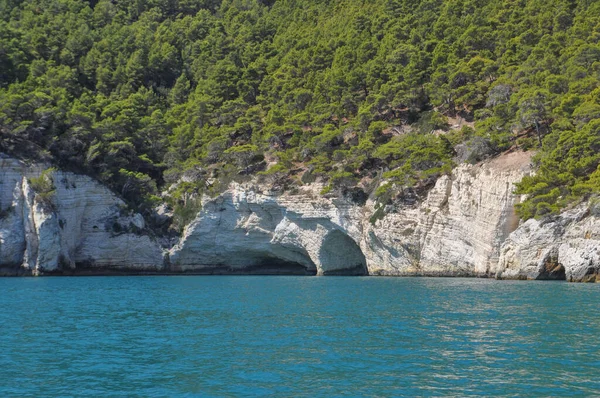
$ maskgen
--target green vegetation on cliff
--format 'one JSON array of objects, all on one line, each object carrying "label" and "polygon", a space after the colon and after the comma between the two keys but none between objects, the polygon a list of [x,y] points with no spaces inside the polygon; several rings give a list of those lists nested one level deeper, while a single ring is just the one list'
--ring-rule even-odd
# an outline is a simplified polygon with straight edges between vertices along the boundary
[{"label": "green vegetation on cliff", "polygon": [[406,188],[426,188],[456,161],[475,161],[511,148],[538,149],[539,173],[518,185],[518,192],[531,195],[518,209],[523,217],[542,216],[600,189],[600,2],[592,0],[346,0],[335,1],[261,0],[0,0],[0,150],[50,160],[64,167],[94,175],[141,208],[156,203],[158,191],[183,177],[187,182],[180,206],[193,190],[218,190],[230,179],[258,173],[276,185],[288,187],[320,177],[330,182],[326,190],[360,188],[370,192],[382,181],[388,181],[377,192],[382,201],[406,197]]}]

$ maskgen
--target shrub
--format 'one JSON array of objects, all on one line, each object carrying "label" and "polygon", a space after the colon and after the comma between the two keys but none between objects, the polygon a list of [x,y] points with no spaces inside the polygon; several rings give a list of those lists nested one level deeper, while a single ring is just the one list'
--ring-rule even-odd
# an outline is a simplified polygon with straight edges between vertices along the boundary
[{"label": "shrub", "polygon": [[244,168],[251,164],[252,160],[258,155],[258,148],[256,145],[248,144],[243,144],[245,145],[235,146],[227,149],[223,152],[228,158],[236,163],[239,167]]},{"label": "shrub", "polygon": [[29,184],[35,193],[37,198],[40,202],[48,207],[53,210],[54,206],[53,200],[55,192],[55,188],[54,184],[53,175],[56,170],[55,168],[48,168],[41,173],[39,177],[34,177],[28,178]]}]

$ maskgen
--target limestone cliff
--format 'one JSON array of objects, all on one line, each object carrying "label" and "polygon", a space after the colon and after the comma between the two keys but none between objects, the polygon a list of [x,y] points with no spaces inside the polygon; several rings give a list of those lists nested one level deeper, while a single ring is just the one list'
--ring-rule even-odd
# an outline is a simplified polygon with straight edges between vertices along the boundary
[{"label": "limestone cliff", "polygon": [[575,208],[565,212],[558,216],[549,217],[541,221],[531,219],[524,223],[508,237],[502,246],[496,276],[505,279],[563,279],[580,282],[600,281],[600,218],[597,204],[589,203],[583,203]]},{"label": "limestone cliff", "polygon": [[164,267],[161,247],[147,235],[140,233],[144,228],[144,220],[140,215],[127,213],[125,204],[108,190],[88,177],[71,173],[57,171],[52,175],[54,190],[51,197],[44,199],[34,191],[27,179],[39,176],[42,168],[38,166],[29,166],[12,158],[2,157],[0,161],[0,274],[28,274],[71,273],[76,271],[105,272],[120,270],[160,270]]},{"label": "limestone cliff", "polygon": [[326,275],[333,274],[486,276],[492,274],[498,261],[501,244],[518,224],[513,207],[519,198],[512,194],[513,184],[529,171],[529,157],[521,153],[516,153],[479,165],[461,165],[450,175],[440,178],[425,200],[417,206],[400,208],[372,224],[371,217],[376,210],[373,201],[361,206],[344,199],[328,199],[317,194],[321,187],[315,184],[301,188],[300,193],[275,195],[250,184],[233,186],[217,199],[207,201],[198,217],[187,227],[181,240],[170,252],[170,270],[175,271],[238,272],[245,270],[269,270],[275,264],[285,264],[288,270]]},{"label": "limestone cliff", "polygon": [[130,213],[122,200],[88,177],[60,171],[53,172],[53,191],[49,199],[32,189],[31,178],[39,176],[43,168],[0,156],[0,275],[74,274],[127,272],[144,273],[269,273],[336,275],[390,275],[477,276],[507,279],[566,279],[572,281],[595,281],[600,279],[600,211],[597,204],[585,203],[556,217],[519,223],[513,207],[521,199],[513,194],[513,184],[530,172],[528,154],[516,152],[476,165],[460,165],[448,176],[441,177],[422,202],[413,206],[388,207],[383,213],[372,200],[361,206],[345,198],[328,198],[318,194],[323,186],[312,184],[303,186],[295,193],[273,193],[261,184],[233,184],[219,197],[205,200],[201,211],[187,227],[178,243],[168,251],[160,246],[147,229],[142,215]]}]

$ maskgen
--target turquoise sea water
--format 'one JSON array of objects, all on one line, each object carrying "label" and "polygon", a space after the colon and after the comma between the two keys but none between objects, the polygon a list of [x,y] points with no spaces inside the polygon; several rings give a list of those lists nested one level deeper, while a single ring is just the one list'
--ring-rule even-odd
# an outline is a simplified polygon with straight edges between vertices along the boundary
[{"label": "turquoise sea water", "polygon": [[173,276],[169,277],[102,277],[0,278],[0,396],[30,397],[103,396],[151,397],[194,396],[438,396],[442,395],[577,396],[600,395],[600,317],[598,311],[600,285],[572,284],[553,282],[514,282],[472,279],[352,277]]}]

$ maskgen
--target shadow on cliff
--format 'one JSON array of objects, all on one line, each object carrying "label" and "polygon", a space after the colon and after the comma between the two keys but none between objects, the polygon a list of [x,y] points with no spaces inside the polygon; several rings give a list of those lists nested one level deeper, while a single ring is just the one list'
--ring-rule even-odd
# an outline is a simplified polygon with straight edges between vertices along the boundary
[{"label": "shadow on cliff", "polygon": [[355,241],[346,234],[338,230],[332,230],[325,238],[320,248],[318,256],[322,271],[322,275],[368,275],[368,273],[365,256]]}]

